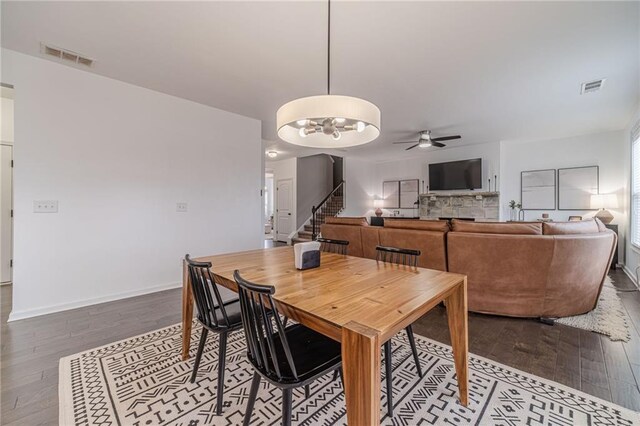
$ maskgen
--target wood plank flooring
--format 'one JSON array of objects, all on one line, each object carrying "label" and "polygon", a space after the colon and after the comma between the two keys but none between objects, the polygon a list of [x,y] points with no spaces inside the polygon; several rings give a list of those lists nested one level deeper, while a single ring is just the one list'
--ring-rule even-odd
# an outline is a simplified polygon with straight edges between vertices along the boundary
[{"label": "wood plank flooring", "polygon": [[[0,425],[56,425],[58,420],[58,359],[62,357],[180,322],[180,288],[10,323],[6,323],[11,305],[11,286],[0,287],[1,354],[0,379]],[[469,314],[469,343],[471,352],[522,370],[566,385],[635,410],[640,411],[640,293],[620,293],[632,322],[632,339],[629,343],[611,342],[607,337],[561,325],[549,326],[533,320],[519,319]],[[414,324],[414,332],[448,344],[450,343],[445,309],[437,307]],[[631,288],[632,284],[622,271],[613,271],[611,275],[619,288]]]}]

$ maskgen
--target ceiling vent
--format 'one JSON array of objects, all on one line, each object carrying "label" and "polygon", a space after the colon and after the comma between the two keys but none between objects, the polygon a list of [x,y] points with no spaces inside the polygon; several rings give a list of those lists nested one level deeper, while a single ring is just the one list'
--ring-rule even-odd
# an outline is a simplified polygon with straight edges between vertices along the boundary
[{"label": "ceiling vent", "polygon": [[41,52],[44,54],[55,57],[62,60],[66,62],[71,62],[89,67],[91,67],[94,61],[94,60],[76,52],[54,46],[41,43]]},{"label": "ceiling vent", "polygon": [[601,79],[588,82],[583,83],[581,86],[581,94],[583,94],[595,92],[599,91],[602,87],[603,86],[606,79]]}]

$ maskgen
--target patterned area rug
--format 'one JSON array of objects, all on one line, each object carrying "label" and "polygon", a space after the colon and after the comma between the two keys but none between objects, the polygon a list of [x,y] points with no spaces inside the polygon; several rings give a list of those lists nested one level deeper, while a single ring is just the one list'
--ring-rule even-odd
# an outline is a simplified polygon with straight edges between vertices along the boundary
[{"label": "patterned area rug", "polygon": [[[64,358],[60,362],[60,425],[67,425],[225,425],[241,425],[253,371],[246,359],[243,333],[237,331],[229,338],[223,416],[215,416],[217,338],[210,336],[195,384],[188,383],[193,361],[180,362],[180,326],[176,325]],[[395,414],[393,420],[383,416],[383,424],[410,425],[640,425],[639,414],[580,392],[476,356],[470,355],[470,404],[467,409],[457,403],[457,390],[450,347],[416,335],[416,340],[425,377],[418,379],[405,333],[393,340],[393,379]],[[344,399],[341,382],[328,375],[313,383],[310,397],[306,400],[302,388],[294,393],[293,422],[299,425],[341,425],[346,423]],[[254,411],[252,425],[280,425],[281,392],[263,381]],[[195,354],[200,328],[195,326],[191,351]],[[386,399],[383,385],[382,412],[386,414]]]},{"label": "patterned area rug", "polygon": [[582,315],[561,318],[557,320],[558,323],[582,329],[595,332],[609,336],[612,341],[621,341],[628,342],[630,339],[629,327],[627,313],[617,292],[610,277],[606,277],[596,308],[590,312]]}]

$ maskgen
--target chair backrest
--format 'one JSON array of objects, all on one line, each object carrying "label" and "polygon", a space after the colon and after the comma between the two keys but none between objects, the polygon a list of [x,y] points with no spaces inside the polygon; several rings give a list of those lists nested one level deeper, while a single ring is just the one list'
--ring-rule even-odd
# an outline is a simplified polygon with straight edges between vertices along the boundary
[{"label": "chair backrest", "polygon": [[349,241],[343,240],[332,239],[322,238],[317,238],[316,241],[321,243],[320,251],[334,253],[345,255],[347,254],[347,248],[349,244]]},{"label": "chair backrest", "polygon": [[[208,262],[201,262],[193,261],[188,254],[184,257],[187,264],[192,291],[198,312],[198,318],[205,326],[215,329],[222,329],[230,326],[225,306],[216,283],[211,272],[212,263]],[[221,321],[218,317],[218,311],[222,316]]]},{"label": "chair backrest", "polygon": [[[252,283],[242,278],[236,269],[234,276],[238,289],[242,319],[249,357],[255,366],[264,375],[280,381],[285,380],[297,380],[298,377],[285,330],[272,297],[275,292],[275,288],[271,286]],[[282,371],[280,363],[286,361],[290,371]],[[279,340],[282,353],[278,353],[276,344]]]},{"label": "chair backrest", "polygon": [[420,250],[407,249],[401,248],[382,246],[376,246],[376,260],[379,261],[414,267],[417,267],[418,258],[421,254]]}]

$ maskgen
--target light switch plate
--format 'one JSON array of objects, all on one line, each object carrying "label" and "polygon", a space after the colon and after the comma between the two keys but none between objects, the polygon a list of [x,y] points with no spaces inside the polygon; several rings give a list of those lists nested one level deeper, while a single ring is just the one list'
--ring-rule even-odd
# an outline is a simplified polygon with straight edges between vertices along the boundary
[{"label": "light switch plate", "polygon": [[188,210],[188,203],[184,202],[180,202],[176,203],[176,211],[179,212],[187,212]]},{"label": "light switch plate", "polygon": [[38,200],[33,202],[33,213],[58,213],[58,200]]}]

